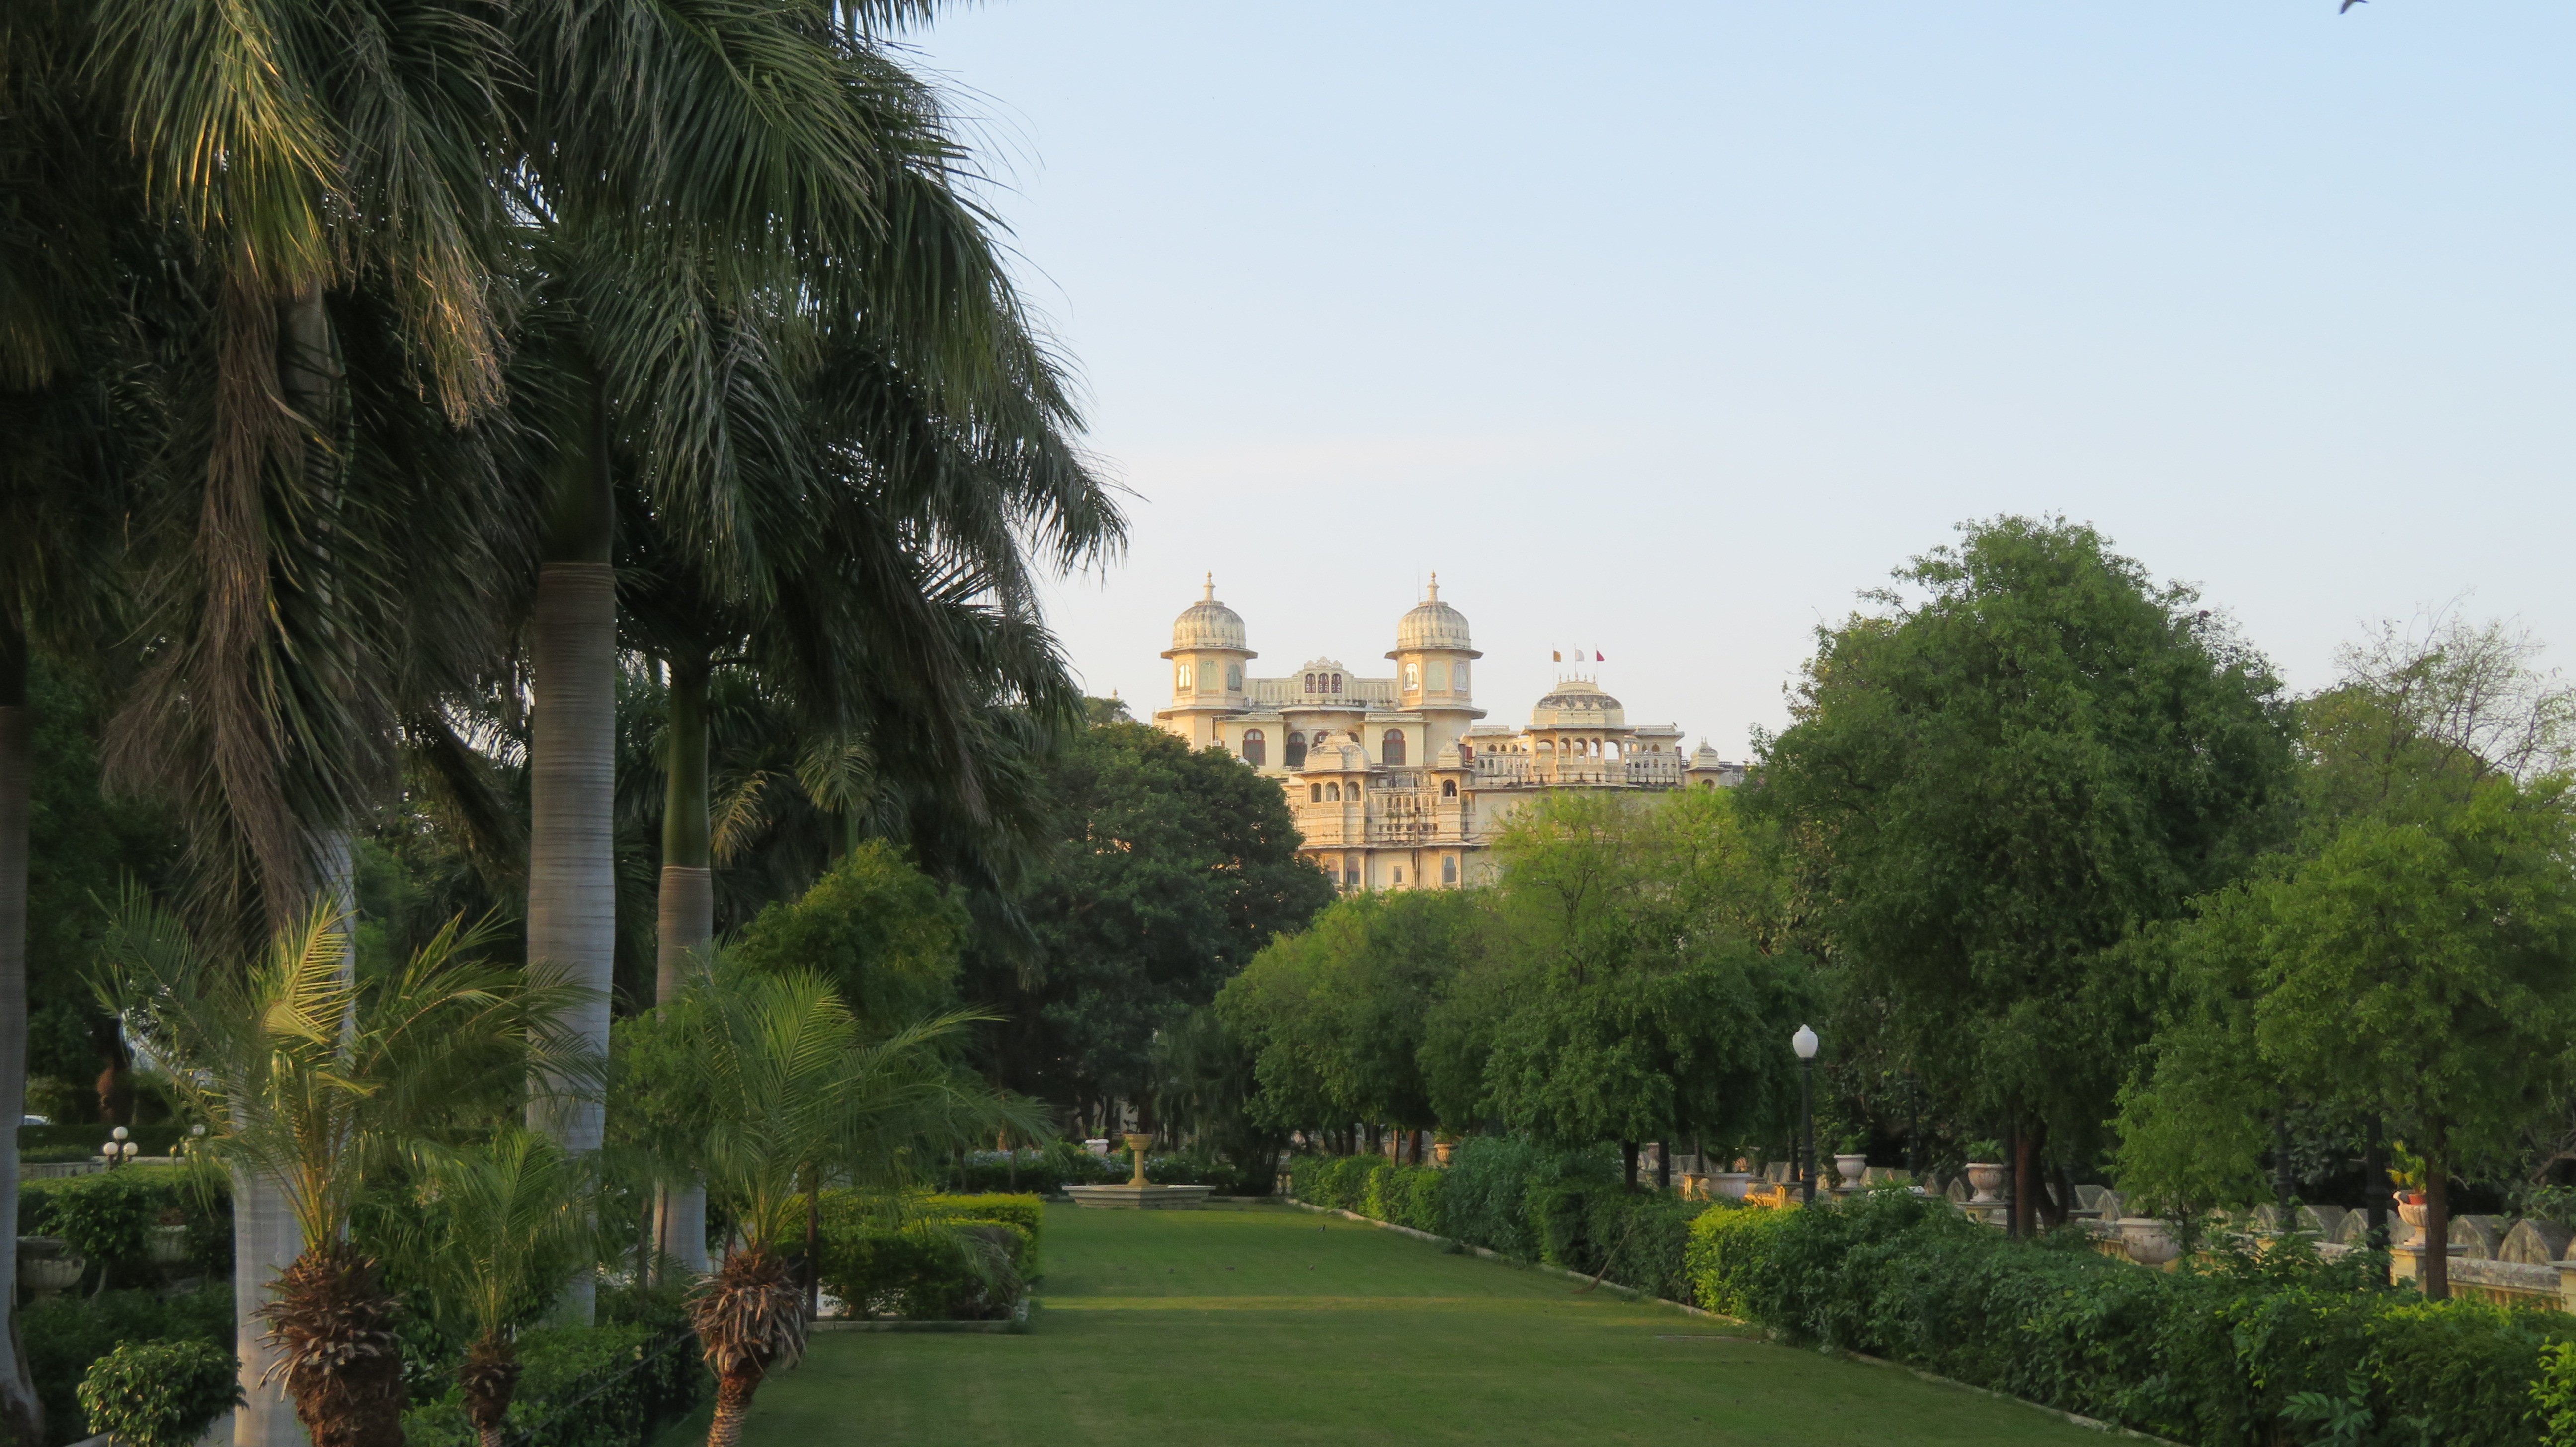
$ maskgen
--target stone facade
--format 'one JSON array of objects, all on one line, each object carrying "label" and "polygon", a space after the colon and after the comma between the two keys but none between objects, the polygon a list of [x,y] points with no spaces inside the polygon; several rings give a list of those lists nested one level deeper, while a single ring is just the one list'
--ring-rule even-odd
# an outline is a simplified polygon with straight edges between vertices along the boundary
[{"label": "stone facade", "polygon": [[1687,756],[1675,725],[1629,725],[1622,704],[1587,676],[1567,676],[1536,705],[1524,729],[1484,723],[1472,691],[1475,650],[1465,616],[1439,598],[1435,574],[1425,600],[1398,620],[1392,677],[1365,677],[1331,657],[1316,657],[1280,677],[1254,677],[1244,621],[1214,597],[1213,584],[1176,620],[1171,648],[1160,655],[1173,664],[1173,701],[1153,715],[1154,724],[1200,747],[1223,748],[1281,784],[1304,839],[1303,850],[1345,889],[1463,888],[1489,879],[1491,842],[1511,814],[1542,794],[1566,789],[1622,791],[1730,787],[1744,780],[1744,765],[1724,761],[1705,743]]}]

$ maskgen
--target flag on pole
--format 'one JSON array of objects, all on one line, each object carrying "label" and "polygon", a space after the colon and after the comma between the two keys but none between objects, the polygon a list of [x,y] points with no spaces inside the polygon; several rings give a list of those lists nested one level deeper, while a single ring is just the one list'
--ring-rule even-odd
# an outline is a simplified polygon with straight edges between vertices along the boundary
[{"label": "flag on pole", "polygon": [[1596,651],[1594,655],[1594,661],[1598,662],[1605,661],[1603,655]]},{"label": "flag on pole", "polygon": [[1561,650],[1552,651],[1552,660],[1558,662],[1563,662],[1563,655]]}]

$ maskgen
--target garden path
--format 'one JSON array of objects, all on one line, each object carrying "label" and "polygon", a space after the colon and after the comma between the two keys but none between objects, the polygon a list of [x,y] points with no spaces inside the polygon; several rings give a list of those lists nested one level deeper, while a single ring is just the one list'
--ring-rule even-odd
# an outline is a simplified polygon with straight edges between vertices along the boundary
[{"label": "garden path", "polygon": [[1028,1335],[818,1332],[806,1364],[763,1385],[744,1442],[756,1447],[1028,1447],[1032,1444],[1493,1444],[1761,1444],[1767,1446],[2102,1444],[2106,1438],[2031,1408],[1883,1368],[1768,1344],[1741,1327],[1583,1288],[1583,1282],[1465,1255],[1374,1227],[1271,1205],[1170,1214],[1087,1211],[1050,1206],[1039,1304]]}]

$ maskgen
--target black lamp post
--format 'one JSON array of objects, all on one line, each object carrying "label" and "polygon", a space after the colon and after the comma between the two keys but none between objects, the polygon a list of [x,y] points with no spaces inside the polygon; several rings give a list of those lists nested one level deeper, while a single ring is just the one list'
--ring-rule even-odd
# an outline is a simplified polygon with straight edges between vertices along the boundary
[{"label": "black lamp post", "polygon": [[1812,1095],[1813,1063],[1819,1047],[1819,1038],[1809,1025],[1802,1024],[1792,1037],[1793,1048],[1801,1063],[1801,1150],[1802,1202],[1812,1204],[1815,1194],[1815,1160],[1813,1130]]}]

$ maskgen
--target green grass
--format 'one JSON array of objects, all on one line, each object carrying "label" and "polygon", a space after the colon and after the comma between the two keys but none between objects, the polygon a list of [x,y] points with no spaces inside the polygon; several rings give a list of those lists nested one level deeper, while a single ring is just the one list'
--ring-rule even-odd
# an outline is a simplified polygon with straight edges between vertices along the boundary
[{"label": "green grass", "polygon": [[[1372,1227],[1275,1206],[1143,1214],[1049,1207],[1047,1249],[1051,1269],[1028,1335],[820,1333],[804,1366],[761,1387],[746,1439],[750,1447],[1029,1447],[1033,1444],[1313,1443],[1642,1444],[2101,1444],[2103,1437],[2027,1407],[1880,1368],[1766,1343],[1741,1328],[1593,1290],[1558,1276],[1467,1256]],[[664,1443],[703,1439],[703,1414],[692,1440],[684,1423]]]}]

